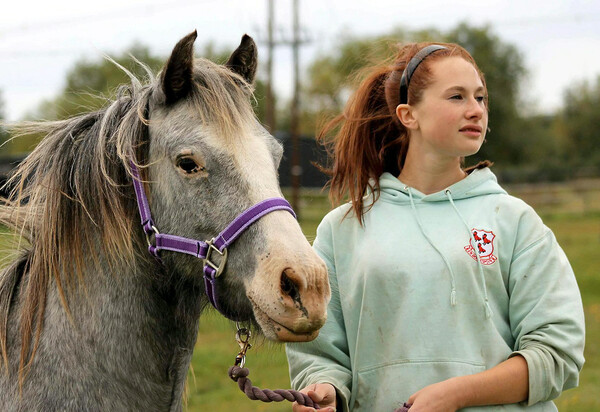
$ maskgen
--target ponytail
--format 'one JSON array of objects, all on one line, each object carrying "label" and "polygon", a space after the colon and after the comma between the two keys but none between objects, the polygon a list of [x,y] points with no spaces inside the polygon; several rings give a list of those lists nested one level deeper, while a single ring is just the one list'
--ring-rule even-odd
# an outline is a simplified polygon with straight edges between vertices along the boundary
[{"label": "ponytail", "polygon": [[[379,197],[379,178],[383,172],[389,172],[397,176],[402,168],[408,147],[407,131],[397,118],[395,111],[398,99],[399,81],[397,67],[386,65],[373,68],[349,100],[343,112],[326,124],[317,136],[317,140],[325,145],[333,162],[330,169],[322,169],[331,176],[329,197],[333,205],[339,204],[347,193],[352,203],[352,210],[362,224],[364,215]],[[368,208],[364,210],[364,197],[368,192],[374,195],[373,201]],[[333,138],[328,140],[328,136],[334,133]]]}]

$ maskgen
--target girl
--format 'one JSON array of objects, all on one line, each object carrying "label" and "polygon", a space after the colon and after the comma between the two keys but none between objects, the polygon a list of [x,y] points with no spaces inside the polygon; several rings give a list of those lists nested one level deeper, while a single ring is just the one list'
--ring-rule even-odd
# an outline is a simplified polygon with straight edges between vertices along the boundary
[{"label": "girl", "polygon": [[[466,170],[462,166],[463,157],[477,153],[485,138],[488,118],[486,81],[472,57],[459,45],[422,43],[403,46],[392,65],[378,67],[363,81],[348,103],[345,112],[326,127],[320,138],[335,130],[330,197],[338,203],[347,193],[352,201],[333,210],[322,220],[313,246],[328,265],[332,293],[327,322],[315,342],[286,345],[292,383],[320,404],[333,410],[391,412],[408,400],[410,411],[505,410],[557,411],[551,400],[567,389],[576,386],[583,362],[584,322],[581,298],[572,269],[553,234],[530,207],[501,188],[486,161]],[[294,404],[294,412],[314,410]]]}]

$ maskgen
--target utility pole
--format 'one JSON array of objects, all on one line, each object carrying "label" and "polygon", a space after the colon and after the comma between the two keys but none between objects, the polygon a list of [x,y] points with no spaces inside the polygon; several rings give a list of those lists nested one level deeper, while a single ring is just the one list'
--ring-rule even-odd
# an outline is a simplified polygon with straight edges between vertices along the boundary
[{"label": "utility pole", "polygon": [[300,134],[300,61],[299,51],[300,46],[309,42],[306,36],[302,36],[300,32],[299,0],[293,0],[293,7],[292,18],[293,32],[291,40],[282,33],[279,40],[275,40],[273,32],[274,26],[274,0],[267,0],[268,11],[267,30],[267,45],[269,53],[267,63],[266,111],[265,116],[266,126],[272,134],[276,132],[276,120],[273,90],[273,51],[276,46],[291,46],[293,55],[293,94],[290,113],[291,117],[290,121],[291,159],[290,171],[291,179],[291,204],[297,215],[300,215],[299,193],[300,189],[300,178],[303,172],[300,163],[300,150],[299,146]]},{"label": "utility pole", "polygon": [[268,0],[268,12],[267,35],[268,56],[267,65],[267,74],[266,97],[266,123],[268,131],[272,134],[274,134],[276,130],[275,107],[273,92],[273,63],[274,41],[273,35],[274,5],[274,0]]},{"label": "utility pole", "polygon": [[299,17],[299,0],[293,0],[293,38],[292,42],[293,58],[294,89],[291,110],[291,121],[290,128],[292,144],[291,169],[291,177],[292,189],[291,204],[299,218],[300,212],[299,198],[300,184],[300,177],[302,173],[302,169],[300,165],[299,140],[299,113],[300,97],[299,60],[300,32]]}]

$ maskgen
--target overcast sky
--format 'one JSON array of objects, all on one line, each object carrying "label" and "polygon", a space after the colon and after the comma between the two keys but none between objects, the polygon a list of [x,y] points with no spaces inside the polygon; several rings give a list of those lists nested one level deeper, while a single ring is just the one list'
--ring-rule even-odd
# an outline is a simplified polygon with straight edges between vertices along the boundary
[{"label": "overcast sky", "polygon": [[[259,57],[266,58],[265,46],[259,42],[266,34],[267,0],[211,0],[179,1],[103,0],[97,3],[78,0],[32,1],[20,0],[3,3],[0,7],[0,89],[5,105],[5,114],[8,120],[17,120],[36,107],[41,100],[58,94],[63,86],[66,72],[80,58],[99,59],[103,53],[117,54],[137,41],[149,46],[153,53],[167,55],[176,41],[194,29],[198,30],[198,46],[212,40],[217,46],[235,48],[244,32],[252,35],[259,43]],[[301,26],[312,41],[301,49],[304,68],[316,54],[331,51],[343,33],[358,35],[373,35],[386,33],[397,27],[408,29],[436,28],[443,31],[451,29],[463,21],[472,26],[490,25],[494,33],[506,42],[514,44],[523,54],[530,76],[525,86],[525,100],[538,111],[549,112],[560,106],[564,89],[576,82],[587,80],[594,81],[600,73],[600,0],[555,1],[541,0],[482,0],[478,1],[448,0],[368,0],[300,0]],[[292,86],[291,51],[281,46],[275,53],[275,86],[278,93],[285,97],[290,95]],[[292,0],[275,0],[276,30],[289,38],[292,25]]]}]

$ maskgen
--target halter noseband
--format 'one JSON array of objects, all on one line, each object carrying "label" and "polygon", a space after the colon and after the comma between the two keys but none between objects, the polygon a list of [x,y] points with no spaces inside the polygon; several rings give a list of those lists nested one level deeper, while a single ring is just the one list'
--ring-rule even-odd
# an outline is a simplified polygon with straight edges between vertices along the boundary
[{"label": "halter noseband", "polygon": [[[140,177],[139,170],[132,160],[130,164],[133,177],[133,182],[142,226],[147,238],[149,252],[162,263],[158,254],[159,250],[167,250],[191,255],[203,260],[203,274],[206,293],[211,304],[220,312],[216,297],[216,279],[223,271],[227,260],[228,248],[248,227],[267,214],[277,210],[287,210],[296,218],[294,211],[288,202],[282,198],[268,198],[247,209],[239,215],[221,232],[209,241],[203,241],[167,234],[159,233],[151,216],[148,200]],[[215,254],[221,256],[217,264],[212,260]]]}]

